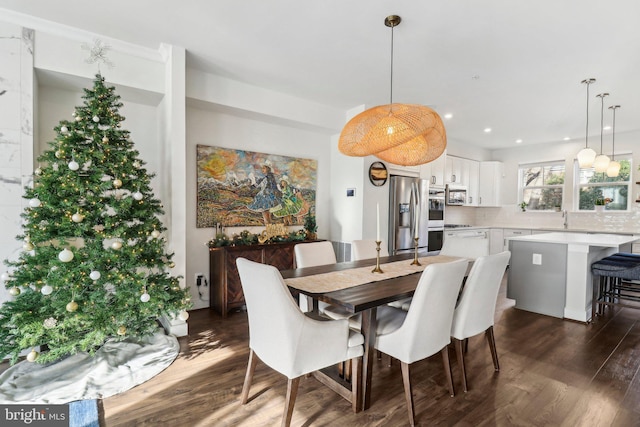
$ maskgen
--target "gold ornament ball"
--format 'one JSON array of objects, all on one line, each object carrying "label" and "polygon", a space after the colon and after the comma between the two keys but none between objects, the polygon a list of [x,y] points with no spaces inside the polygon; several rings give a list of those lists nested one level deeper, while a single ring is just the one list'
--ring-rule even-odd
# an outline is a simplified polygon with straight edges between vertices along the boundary
[{"label": "gold ornament ball", "polygon": [[30,242],[25,242],[27,243],[23,244],[23,249],[27,251],[30,251],[34,249],[34,247],[32,243]]},{"label": "gold ornament ball", "polygon": [[114,250],[118,250],[122,248],[122,243],[119,241],[114,241],[111,246]]},{"label": "gold ornament ball", "polygon": [[14,296],[18,296],[21,292],[19,288],[14,286],[15,287],[10,288],[9,291],[10,295]]},{"label": "gold ornament ball", "polygon": [[189,313],[187,311],[183,311],[179,313],[178,318],[181,320],[186,321],[189,317]]},{"label": "gold ornament ball", "polygon": [[116,179],[113,180],[113,186],[116,188],[120,188],[122,186],[122,182],[121,180],[116,178]]},{"label": "gold ornament ball", "polygon": [[57,150],[55,153],[55,157],[57,158],[61,158],[64,154],[65,153],[61,150]]},{"label": "gold ornament ball", "polygon": [[79,213],[76,213],[72,215],[72,221],[76,223],[79,223],[83,221],[84,217],[83,215]]},{"label": "gold ornament ball", "polygon": [[174,262],[170,262],[169,265],[170,268],[174,268],[176,264]]},{"label": "gold ornament ball", "polygon": [[39,353],[32,349],[32,351],[27,355],[26,360],[30,362],[34,362],[37,358],[39,354]]},{"label": "gold ornament ball", "polygon": [[117,334],[122,336],[126,334],[127,330],[125,326],[119,326],[117,330]]},{"label": "gold ornament ball", "polygon": [[160,232],[158,230],[154,230],[151,232],[151,236],[154,238],[158,238],[160,236]]},{"label": "gold ornament ball", "polygon": [[103,144],[104,143],[108,143],[109,141],[108,137],[104,136],[102,139]]},{"label": "gold ornament ball", "polygon": [[78,308],[78,304],[74,301],[70,301],[66,306],[66,310],[69,312],[75,312]]}]

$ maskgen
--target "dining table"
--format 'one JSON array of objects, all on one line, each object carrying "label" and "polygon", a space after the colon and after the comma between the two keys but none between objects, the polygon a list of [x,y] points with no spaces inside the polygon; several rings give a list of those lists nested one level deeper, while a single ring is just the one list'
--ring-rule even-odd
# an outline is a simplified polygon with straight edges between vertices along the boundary
[{"label": "dining table", "polygon": [[[357,381],[357,410],[367,410],[371,404],[372,371],[377,327],[377,308],[386,304],[412,297],[424,269],[429,264],[441,262],[450,262],[461,258],[458,257],[424,253],[417,258],[419,265],[415,265],[415,254],[407,253],[385,257],[380,257],[379,262],[382,272],[372,272],[377,263],[376,258],[311,267],[282,270],[281,274],[292,294],[309,298],[316,312],[320,301],[336,306],[347,314],[361,314],[361,332],[365,338],[362,369],[358,371],[359,378],[351,378],[351,381]],[[349,396],[343,389],[351,384],[332,377],[338,386],[331,387],[345,397]],[[329,386],[326,373],[320,380]]]}]

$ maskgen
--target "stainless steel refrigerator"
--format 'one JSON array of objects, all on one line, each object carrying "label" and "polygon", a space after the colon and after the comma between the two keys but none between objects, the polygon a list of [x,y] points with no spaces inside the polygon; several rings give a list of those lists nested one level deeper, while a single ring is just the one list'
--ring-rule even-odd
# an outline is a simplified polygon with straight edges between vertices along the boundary
[{"label": "stainless steel refrigerator", "polygon": [[397,254],[414,250],[414,238],[416,234],[416,225],[417,223],[418,248],[419,252],[428,252],[428,205],[429,187],[428,180],[404,176],[392,175],[390,179],[389,212],[389,254]]}]

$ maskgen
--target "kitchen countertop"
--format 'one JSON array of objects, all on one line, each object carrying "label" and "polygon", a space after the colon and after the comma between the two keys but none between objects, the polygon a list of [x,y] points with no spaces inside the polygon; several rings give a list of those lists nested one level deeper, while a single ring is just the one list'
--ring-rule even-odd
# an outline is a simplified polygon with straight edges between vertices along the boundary
[{"label": "kitchen countertop", "polygon": [[520,229],[537,231],[550,232],[582,233],[600,234],[621,235],[640,235],[638,232],[626,231],[600,231],[589,229],[565,229],[561,227],[542,227],[520,226],[515,226],[511,225],[507,226],[489,226],[475,225],[467,227],[447,227],[445,224],[445,231],[473,230],[476,229]]},{"label": "kitchen countertop", "polygon": [[572,244],[603,247],[615,247],[635,241],[638,237],[611,233],[583,233],[571,231],[572,232],[554,232],[522,236],[510,237],[507,239],[519,241],[545,243]]}]

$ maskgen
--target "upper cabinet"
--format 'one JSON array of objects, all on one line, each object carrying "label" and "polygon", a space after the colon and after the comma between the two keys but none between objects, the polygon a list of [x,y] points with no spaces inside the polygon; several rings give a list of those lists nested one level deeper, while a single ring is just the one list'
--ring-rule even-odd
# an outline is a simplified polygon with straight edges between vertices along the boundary
[{"label": "upper cabinet", "polygon": [[466,206],[478,206],[479,196],[480,177],[479,174],[480,166],[480,162],[472,160],[468,160],[466,164],[467,189],[468,187]]},{"label": "upper cabinet", "polygon": [[503,175],[503,163],[496,161],[482,161],[479,166],[479,178],[478,201],[477,206],[484,207],[498,207],[502,203],[500,198]]},{"label": "upper cabinet", "polygon": [[441,156],[431,162],[424,164],[420,166],[420,176],[421,178],[429,180],[429,184],[432,186],[443,186],[446,184],[445,179],[445,165],[447,156],[443,153]]},{"label": "upper cabinet", "polygon": [[452,156],[447,156],[445,171],[445,183],[450,185],[467,187],[467,198],[465,206],[478,206],[479,173],[480,163],[479,161]]}]

